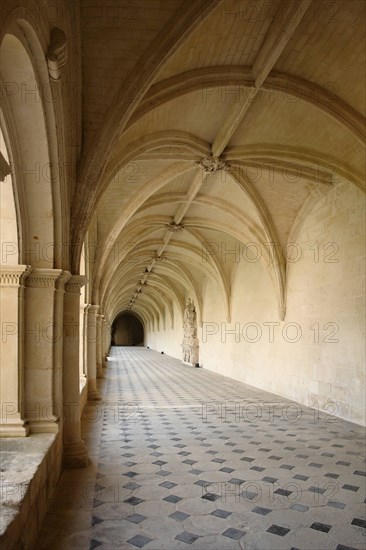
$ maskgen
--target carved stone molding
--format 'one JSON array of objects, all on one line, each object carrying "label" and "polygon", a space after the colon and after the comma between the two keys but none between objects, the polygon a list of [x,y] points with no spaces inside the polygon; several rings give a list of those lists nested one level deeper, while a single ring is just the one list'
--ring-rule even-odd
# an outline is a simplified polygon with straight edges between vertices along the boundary
[{"label": "carved stone molding", "polygon": [[170,224],[166,224],[165,226],[168,231],[173,232],[182,232],[180,231],[186,230],[185,229],[184,225],[180,224],[176,224],[175,222],[171,222]]},{"label": "carved stone molding", "polygon": [[72,274],[68,271],[62,271],[62,272],[57,280],[55,286],[56,290],[64,291],[66,282],[70,279],[71,275]]},{"label": "carved stone molding", "polygon": [[17,287],[21,286],[24,282],[25,278],[29,275],[31,269],[30,266],[24,265],[2,265],[0,268],[0,287]]},{"label": "carved stone molding", "polygon": [[213,157],[208,157],[196,163],[196,164],[202,169],[205,174],[212,174],[219,170],[225,169],[227,167],[227,163],[219,158]]},{"label": "carved stone molding", "polygon": [[60,80],[60,70],[67,65],[67,43],[66,36],[63,30],[55,26],[51,31],[51,36],[50,45],[47,54],[47,60],[49,73],[50,77],[54,80]]},{"label": "carved stone molding", "polygon": [[281,321],[284,321],[286,316],[286,306],[283,305],[278,308],[279,317]]},{"label": "carved stone molding", "polygon": [[159,257],[156,253],[152,258],[152,261],[159,262],[163,262],[167,261],[167,257],[164,255],[160,255]]},{"label": "carved stone molding", "polygon": [[97,316],[98,312],[100,306],[98,305],[89,304],[88,307],[88,315],[95,316]]},{"label": "carved stone molding", "polygon": [[66,282],[65,287],[65,291],[69,293],[76,293],[80,294],[80,291],[82,287],[86,284],[88,280],[86,276],[82,275],[71,275],[70,279]]},{"label": "carved stone molding", "polygon": [[58,269],[46,269],[36,268],[29,274],[26,280],[26,287],[37,288],[44,288],[51,289],[55,288],[56,282],[58,278],[63,274],[62,270]]}]

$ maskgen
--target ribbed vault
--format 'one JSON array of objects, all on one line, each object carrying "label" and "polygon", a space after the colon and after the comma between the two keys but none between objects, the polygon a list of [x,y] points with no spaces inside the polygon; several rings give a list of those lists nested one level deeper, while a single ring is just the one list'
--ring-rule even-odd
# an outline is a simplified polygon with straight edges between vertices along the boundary
[{"label": "ribbed vault", "polygon": [[[184,2],[171,13],[169,34],[166,27],[158,28],[142,65],[136,64],[126,76],[124,91],[105,104],[105,122],[101,121],[97,146],[85,151],[80,167],[80,188],[88,193],[76,197],[74,212],[74,232],[83,235],[89,223],[97,243],[91,290],[92,299],[110,321],[121,311],[136,311],[150,327],[174,327],[178,310],[182,316],[186,297],[191,296],[196,304],[199,323],[204,319],[202,296],[208,280],[215,280],[227,321],[231,319],[231,286],[237,255],[248,262],[259,262],[270,278],[280,320],[286,316],[287,279],[291,265],[288,254],[304,221],[317,203],[339,181],[347,181],[364,190],[365,121],[357,77],[352,91],[339,80],[340,52],[336,57],[330,46],[325,54],[333,71],[332,82],[316,68],[316,58],[304,36],[311,31],[321,43],[335,43],[335,30],[323,25],[321,38],[314,20],[320,16],[311,0],[273,4],[270,9],[260,0],[261,22],[223,16],[224,2],[197,2],[198,9]],[[337,13],[348,15],[348,3],[337,1]],[[342,38],[343,56],[356,45]],[[352,7],[354,17],[363,10],[361,3],[354,0]],[[213,39],[216,31],[226,38],[219,47]],[[298,51],[299,65],[294,62],[293,51]],[[131,95],[127,109],[123,109],[127,95]],[[342,27],[342,17],[337,20],[337,29]],[[133,89],[125,85],[129,80],[134,82]],[[74,248],[76,263],[79,248]],[[249,41],[249,30],[255,40]]]}]

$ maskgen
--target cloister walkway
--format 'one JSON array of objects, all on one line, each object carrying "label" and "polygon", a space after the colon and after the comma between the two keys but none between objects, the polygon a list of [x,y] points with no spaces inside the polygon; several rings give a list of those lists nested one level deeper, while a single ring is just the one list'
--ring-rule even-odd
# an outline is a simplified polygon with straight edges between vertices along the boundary
[{"label": "cloister walkway", "polygon": [[85,470],[64,470],[44,524],[36,550],[81,549],[198,549],[202,550],[251,549],[261,550],[290,549],[338,550],[365,548],[365,469],[363,428],[211,372],[183,365],[180,361],[144,348],[114,347],[111,352],[105,379],[100,381],[103,399],[100,403],[89,403],[83,415],[84,438],[89,448],[91,463]]}]

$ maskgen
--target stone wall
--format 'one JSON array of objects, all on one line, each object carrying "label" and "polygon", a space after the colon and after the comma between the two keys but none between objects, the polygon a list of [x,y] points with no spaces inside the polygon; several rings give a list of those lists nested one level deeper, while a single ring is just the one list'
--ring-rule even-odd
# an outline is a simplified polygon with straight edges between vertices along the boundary
[{"label": "stone wall", "polygon": [[[200,342],[200,362],[203,367],[266,390],[361,424],[365,424],[365,327],[363,314],[365,301],[365,209],[364,194],[354,186],[340,182],[327,193],[308,216],[301,229],[292,250],[298,259],[288,264],[287,299],[287,313],[284,321],[279,320],[273,284],[262,263],[241,260],[232,272],[231,323],[225,322],[224,308],[215,282],[208,282],[203,295],[204,308],[203,325],[198,331]],[[169,330],[147,336],[155,350],[166,347],[166,353],[181,358],[181,344],[176,337],[173,343]]]},{"label": "stone wall", "polygon": [[32,549],[37,540],[41,526],[61,472],[62,452],[62,435],[61,430],[58,435],[48,434],[33,434],[27,438],[18,438],[2,440],[2,450],[5,470],[2,483],[2,499],[0,507],[1,525],[0,533],[1,547],[5,550],[21,549],[26,550]]}]

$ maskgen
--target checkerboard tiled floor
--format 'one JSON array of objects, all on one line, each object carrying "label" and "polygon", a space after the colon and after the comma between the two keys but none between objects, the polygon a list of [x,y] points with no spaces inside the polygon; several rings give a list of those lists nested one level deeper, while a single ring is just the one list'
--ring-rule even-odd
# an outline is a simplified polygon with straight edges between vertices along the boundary
[{"label": "checkerboard tiled floor", "polygon": [[359,426],[325,415],[272,394],[261,391],[208,371],[183,365],[180,361],[144,348],[113,348],[103,387],[103,403],[89,404],[84,414],[84,436],[90,450],[91,466],[85,470],[65,472],[46,519],[37,549],[126,549],[167,550],[180,549],[219,550],[234,549],[261,550],[272,549],[327,550],[366,549],[364,430]]}]

